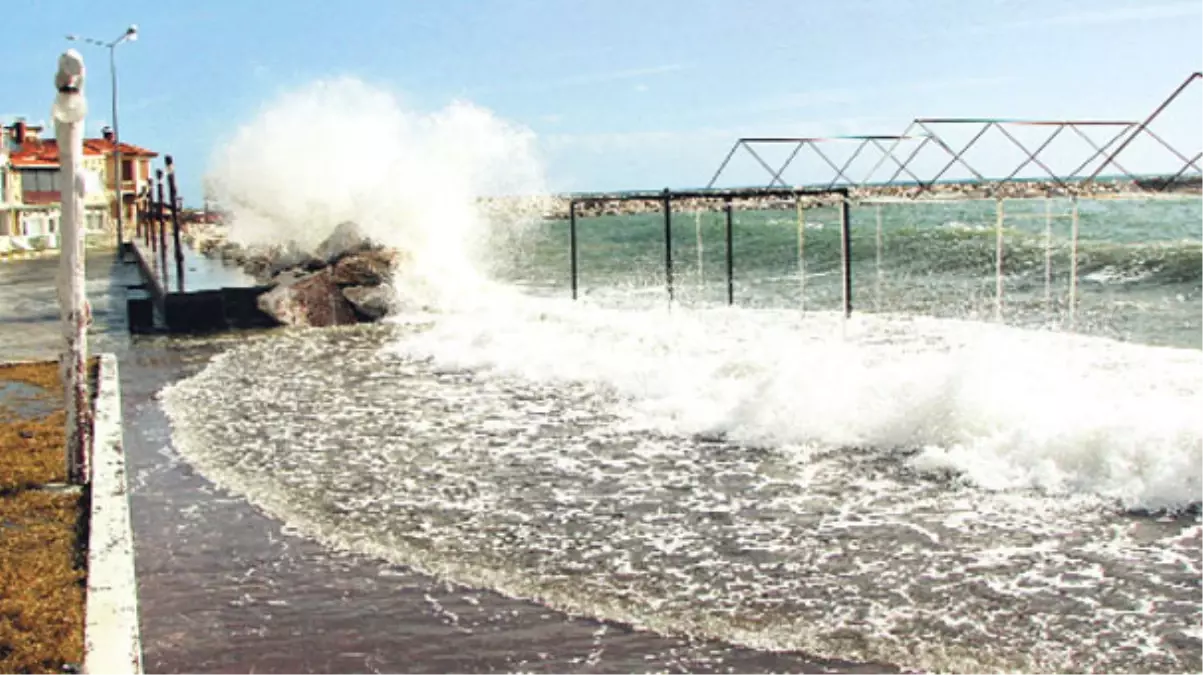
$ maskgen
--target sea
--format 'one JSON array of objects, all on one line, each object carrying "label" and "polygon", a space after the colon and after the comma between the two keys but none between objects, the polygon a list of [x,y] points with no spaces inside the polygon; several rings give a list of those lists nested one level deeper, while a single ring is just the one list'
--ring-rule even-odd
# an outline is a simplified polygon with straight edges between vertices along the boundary
[{"label": "sea", "polygon": [[[236,343],[160,395],[178,452],[203,476],[327,547],[408,566],[454,583],[534,600],[571,614],[745,646],[933,671],[1192,672],[1203,668],[1203,520],[1203,304],[1203,211],[1198,197],[856,203],[851,208],[851,316],[844,313],[839,214],[834,206],[771,211],[735,204],[729,305],[725,219],[717,210],[672,214],[672,300],[666,284],[664,215],[656,213],[578,219],[578,298],[573,300],[568,223],[526,213],[495,220],[473,212],[470,187],[447,177],[534,174],[514,159],[532,140],[474,106],[421,117],[360,82],[340,82],[296,92],[234,139],[213,169],[234,208],[233,237],[314,240],[345,218],[408,252],[396,283],[400,308],[382,324],[333,329],[291,329]],[[398,150],[371,181],[337,172],[338,156],[318,168],[272,152],[270,129],[282,114],[321,134],[323,124],[389,129],[377,147]],[[456,153],[435,152],[442,137],[455,138]],[[452,130],[491,139],[474,146]]]}]

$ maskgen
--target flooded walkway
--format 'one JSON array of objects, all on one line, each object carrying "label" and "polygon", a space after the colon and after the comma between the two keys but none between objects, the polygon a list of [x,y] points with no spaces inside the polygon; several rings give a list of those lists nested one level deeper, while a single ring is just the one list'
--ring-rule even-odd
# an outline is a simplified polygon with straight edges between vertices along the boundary
[{"label": "flooded walkway", "polygon": [[[88,254],[88,290],[97,320],[91,332],[92,351],[115,351],[120,363],[145,667],[148,672],[881,672],[883,667],[821,661],[795,654],[762,652],[711,641],[674,638],[558,613],[538,604],[453,585],[384,562],[338,554],[296,536],[243,501],[220,492],[178,457],[157,394],[164,386],[201,370],[212,356],[231,345],[268,336],[264,333],[236,333],[205,339],[127,336],[123,285],[139,283],[135,266],[115,264],[111,253]],[[0,359],[55,358],[59,319],[54,289],[56,258],[0,263]]]}]

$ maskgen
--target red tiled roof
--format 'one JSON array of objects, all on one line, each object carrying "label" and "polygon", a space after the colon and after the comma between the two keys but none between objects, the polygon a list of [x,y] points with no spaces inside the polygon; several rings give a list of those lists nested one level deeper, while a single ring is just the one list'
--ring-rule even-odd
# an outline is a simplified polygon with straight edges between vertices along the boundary
[{"label": "red tiled roof", "polygon": [[[17,150],[11,153],[10,158],[13,165],[31,167],[41,166],[50,167],[57,166],[59,162],[59,154],[57,142],[51,138],[46,140],[28,140]],[[98,139],[83,139],[83,151],[85,156],[107,155],[114,151],[114,142],[99,137]],[[123,156],[147,158],[157,157],[158,153],[130,144],[122,142],[119,147]]]},{"label": "red tiled roof", "polygon": [[[107,154],[113,152],[114,148],[114,142],[103,138],[95,138],[93,139],[84,139],[83,144],[84,144],[85,154]],[[151,158],[159,156],[157,153],[144,148],[127,143],[121,141],[120,146],[120,150],[123,156],[131,156]]]}]

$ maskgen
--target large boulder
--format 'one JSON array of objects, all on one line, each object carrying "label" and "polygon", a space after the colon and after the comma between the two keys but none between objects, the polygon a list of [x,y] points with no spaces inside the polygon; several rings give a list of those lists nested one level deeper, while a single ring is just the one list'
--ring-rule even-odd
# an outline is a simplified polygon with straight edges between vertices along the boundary
[{"label": "large boulder", "polygon": [[390,285],[379,285],[375,286],[351,286],[342,288],[342,293],[359,314],[369,321],[377,321],[397,309],[396,291]]},{"label": "large boulder", "polygon": [[357,223],[346,221],[336,226],[334,230],[316,249],[312,255],[325,261],[329,264],[333,264],[340,258],[348,254],[359,252],[373,248],[373,244],[362,232]]},{"label": "large boulder", "polygon": [[396,252],[385,249],[370,249],[347,255],[339,259],[332,267],[332,278],[335,283],[344,286],[374,286],[387,283],[392,279],[393,268],[397,260]]},{"label": "large boulder", "polygon": [[257,302],[260,309],[282,324],[292,326],[323,327],[358,323],[355,310],[331,278],[331,270],[328,268],[301,278],[292,278],[259,296]]},{"label": "large boulder", "polygon": [[293,244],[285,247],[275,248],[269,252],[270,260],[266,276],[273,277],[288,269],[298,268],[310,271],[315,271],[325,266],[325,261],[299,249]]}]

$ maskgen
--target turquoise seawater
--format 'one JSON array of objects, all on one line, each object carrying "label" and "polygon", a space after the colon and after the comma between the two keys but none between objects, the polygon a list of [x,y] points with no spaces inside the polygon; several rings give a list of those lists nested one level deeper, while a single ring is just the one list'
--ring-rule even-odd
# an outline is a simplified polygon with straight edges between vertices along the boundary
[{"label": "turquoise seawater", "polygon": [[[1201,302],[1203,208],[1199,198],[1080,200],[1075,274],[1070,199],[1003,201],[1002,300],[998,310],[997,203],[991,200],[865,204],[851,207],[852,304],[855,312],[881,312],[1000,321],[1017,326],[1065,329],[1145,344],[1203,348],[1203,310]],[[736,306],[833,310],[841,308],[839,211],[832,206],[804,210],[800,237],[796,211],[735,211],[733,231],[734,298]],[[578,218],[578,282],[581,296],[600,303],[666,302],[664,218],[662,213]],[[673,213],[672,236],[674,299],[685,306],[701,306],[727,302],[725,229],[723,213],[678,211]],[[497,274],[540,294],[558,295],[570,293],[569,227],[566,220],[540,222],[498,262]]]}]

